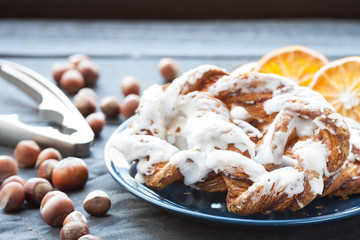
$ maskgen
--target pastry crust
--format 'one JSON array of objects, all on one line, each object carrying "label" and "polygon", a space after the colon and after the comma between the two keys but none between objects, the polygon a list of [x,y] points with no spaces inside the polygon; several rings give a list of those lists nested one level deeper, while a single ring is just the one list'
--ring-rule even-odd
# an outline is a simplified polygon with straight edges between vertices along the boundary
[{"label": "pastry crust", "polygon": [[[307,143],[299,147],[306,150],[294,155],[298,162],[293,169],[304,173],[303,186],[303,191],[291,196],[285,191],[285,187],[275,182],[270,188],[265,188],[264,184],[256,182],[244,192],[237,189],[238,181],[231,178],[227,180],[228,192],[227,202],[229,211],[244,215],[255,213],[263,213],[269,211],[297,210],[308,204],[323,191],[314,191],[313,180],[318,179],[324,182],[342,166],[349,153],[349,131],[340,116],[316,93],[300,87],[289,84],[283,78],[255,73],[248,73],[235,78],[222,78],[208,90],[229,106],[236,104],[244,108],[254,117],[270,123],[269,130],[257,144],[257,158],[265,157],[269,154],[275,157],[268,161],[263,161],[263,166],[268,166],[266,170],[271,170],[271,164],[276,167],[277,163],[270,160],[279,159],[283,156],[292,157],[285,154],[294,152],[292,148],[302,143]],[[307,148],[310,144],[324,144],[329,152],[326,161],[326,170],[321,173],[308,167],[308,163],[304,164],[306,152],[312,150],[316,152],[315,148]],[[297,131],[301,131],[300,127],[290,127],[291,123],[297,118],[306,119],[309,124],[313,123],[317,125],[310,135],[301,136]],[[271,102],[275,111],[271,112],[264,105],[269,104],[269,100],[277,98],[280,100]],[[270,81],[278,81],[273,89],[269,89],[268,85]],[[231,88],[221,91],[223,85],[231,85]],[[318,102],[321,107],[312,105],[311,101]],[[263,149],[267,150],[264,155],[260,155]],[[268,182],[274,176],[269,175]],[[278,92],[274,97],[274,91]],[[280,107],[275,106],[277,103]]]},{"label": "pastry crust", "polygon": [[327,196],[331,197],[333,196],[337,196],[345,198],[353,194],[360,194],[360,131],[360,123],[354,120],[349,118],[345,118],[345,122],[346,122],[349,128],[351,137],[350,136],[351,152],[348,158],[338,173],[331,177],[326,186],[324,190],[323,196]]},{"label": "pastry crust", "polygon": [[230,76],[226,71],[214,66],[205,65],[192,70],[165,87],[155,85],[145,92],[141,100],[137,116],[128,129],[120,133],[113,141],[114,146],[121,152],[128,162],[138,161],[138,169],[137,179],[142,180],[148,186],[161,189],[175,182],[181,182],[207,192],[227,191],[227,207],[230,212],[243,215],[273,211],[297,210],[307,205],[315,198],[323,194],[324,186],[329,186],[349,155],[349,130],[343,119],[321,95],[307,88],[299,87],[290,80],[280,76],[253,72]]}]

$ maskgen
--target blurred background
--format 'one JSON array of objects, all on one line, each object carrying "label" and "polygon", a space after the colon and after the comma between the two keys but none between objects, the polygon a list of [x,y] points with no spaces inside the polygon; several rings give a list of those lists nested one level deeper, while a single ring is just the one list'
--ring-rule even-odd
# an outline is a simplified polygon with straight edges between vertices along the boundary
[{"label": "blurred background", "polygon": [[256,18],[323,18],[359,18],[360,1],[355,0],[308,0],[300,1],[278,0],[197,0],[181,0],[177,1],[159,0],[133,0],[129,1],[125,0],[47,0],[0,0],[0,17],[43,18],[105,18],[128,19],[233,19]]}]

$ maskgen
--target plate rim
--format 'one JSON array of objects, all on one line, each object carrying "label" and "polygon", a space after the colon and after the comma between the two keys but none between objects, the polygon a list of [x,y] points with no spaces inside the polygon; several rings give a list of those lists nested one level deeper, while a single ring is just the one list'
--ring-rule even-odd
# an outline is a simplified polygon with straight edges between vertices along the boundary
[{"label": "plate rim", "polygon": [[[107,140],[104,151],[104,158],[105,164],[112,178],[134,196],[152,205],[173,213],[178,215],[182,215],[186,217],[195,218],[194,220],[203,220],[215,223],[224,223],[232,225],[254,226],[271,227],[286,227],[308,225],[323,223],[339,220],[357,215],[360,213],[360,206],[354,207],[342,212],[338,212],[330,214],[319,216],[291,219],[280,219],[276,220],[272,219],[246,219],[239,215],[239,218],[226,217],[210,214],[195,211],[185,208],[187,207],[181,208],[175,205],[177,204],[172,205],[167,202],[161,201],[161,199],[154,199],[143,193],[126,181],[123,175],[116,170],[110,158],[109,153],[111,145],[111,139],[119,132],[125,129],[136,116],[136,114],[119,125]],[[152,191],[151,189],[144,185],[141,186]],[[129,173],[128,176],[132,178]]]}]

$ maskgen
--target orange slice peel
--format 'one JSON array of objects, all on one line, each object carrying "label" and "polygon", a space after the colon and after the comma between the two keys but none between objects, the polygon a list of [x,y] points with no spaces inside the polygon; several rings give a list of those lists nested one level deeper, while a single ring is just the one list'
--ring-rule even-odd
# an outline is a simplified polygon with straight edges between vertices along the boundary
[{"label": "orange slice peel", "polygon": [[255,71],[263,73],[271,73],[280,75],[291,79],[296,82],[301,86],[308,86],[312,80],[315,73],[323,66],[328,63],[328,59],[324,55],[309,48],[302,46],[298,45],[294,45],[277,49],[263,56],[258,62],[257,67]]},{"label": "orange slice peel", "polygon": [[348,57],[331,62],[320,69],[314,76],[313,80],[310,84],[309,87],[323,95],[329,103],[333,105],[337,112],[347,117],[350,117],[360,122],[360,57],[355,56],[353,57]]}]

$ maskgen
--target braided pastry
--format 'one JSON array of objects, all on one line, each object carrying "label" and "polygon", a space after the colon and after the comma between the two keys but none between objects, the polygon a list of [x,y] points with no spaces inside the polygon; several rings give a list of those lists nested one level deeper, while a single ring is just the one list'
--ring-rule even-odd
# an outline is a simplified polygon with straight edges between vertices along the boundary
[{"label": "braided pastry", "polygon": [[137,174],[135,178],[149,186],[160,189],[174,182],[180,182],[208,192],[227,191],[227,206],[229,211],[243,215],[273,211],[296,210],[305,206],[324,191],[324,183],[329,183],[348,157],[349,151],[349,130],[343,119],[321,95],[309,89],[298,86],[288,79],[275,75],[255,73],[244,73],[237,76],[231,76],[223,70],[214,66],[205,65],[189,71],[169,85],[164,86],[154,85],[144,92],[138,110],[137,116],[127,129],[116,136],[113,140],[114,145],[128,162],[137,161]]}]

